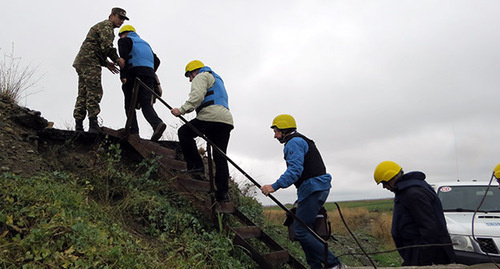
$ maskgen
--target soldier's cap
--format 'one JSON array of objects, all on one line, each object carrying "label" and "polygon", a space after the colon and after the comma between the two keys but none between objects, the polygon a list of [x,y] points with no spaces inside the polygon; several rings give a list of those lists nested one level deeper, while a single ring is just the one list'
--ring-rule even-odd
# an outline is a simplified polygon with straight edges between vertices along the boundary
[{"label": "soldier's cap", "polygon": [[129,19],[126,15],[126,11],[123,9],[118,7],[114,7],[113,9],[112,7],[112,12],[110,13],[117,15],[118,15],[126,20],[130,20]]}]

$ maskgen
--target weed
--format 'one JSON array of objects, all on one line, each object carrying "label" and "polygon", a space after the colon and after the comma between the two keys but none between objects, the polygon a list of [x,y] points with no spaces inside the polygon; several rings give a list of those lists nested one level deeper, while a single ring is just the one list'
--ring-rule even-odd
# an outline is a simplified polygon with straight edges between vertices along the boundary
[{"label": "weed", "polygon": [[20,65],[21,57],[14,57],[14,45],[12,45],[12,51],[8,54],[4,54],[3,61],[0,61],[0,97],[7,100],[17,103],[21,97],[22,94],[28,89],[36,84],[40,78],[36,78],[35,76],[37,68],[29,65],[23,68]]}]

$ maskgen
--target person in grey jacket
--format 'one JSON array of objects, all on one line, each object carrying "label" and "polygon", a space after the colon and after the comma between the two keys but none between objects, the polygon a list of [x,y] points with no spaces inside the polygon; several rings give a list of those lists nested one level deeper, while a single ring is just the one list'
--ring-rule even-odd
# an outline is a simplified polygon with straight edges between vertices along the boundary
[{"label": "person in grey jacket", "polygon": [[[228,103],[228,96],[222,78],[199,60],[193,60],[187,64],[185,71],[185,75],[191,83],[191,91],[189,95],[189,99],[179,108],[172,108],[171,113],[175,116],[179,116],[196,110],[197,117],[189,122],[189,123],[204,134],[225,154],[229,143],[230,133],[233,128],[233,120]],[[178,129],[179,142],[187,165],[186,173],[204,173],[204,162],[199,154],[194,138],[199,135],[187,124],[185,124]],[[215,182],[216,188],[215,197],[218,202],[229,202],[228,188],[229,172],[227,160],[221,153],[214,149],[213,154],[213,158],[215,165]]]}]

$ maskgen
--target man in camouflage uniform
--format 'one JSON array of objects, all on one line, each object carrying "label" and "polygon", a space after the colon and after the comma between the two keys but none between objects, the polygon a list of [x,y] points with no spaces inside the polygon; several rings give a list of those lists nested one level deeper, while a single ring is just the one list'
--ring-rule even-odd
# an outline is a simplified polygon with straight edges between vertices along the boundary
[{"label": "man in camouflage uniform", "polygon": [[[115,66],[118,64],[120,68],[124,68],[124,60],[118,56],[116,49],[113,46],[114,36],[114,28],[118,28],[123,24],[124,20],[128,20],[125,10],[115,7],[107,19],[94,25],[89,31],[85,39],[82,44],[73,64],[79,77],[78,86],[78,94],[73,114],[76,124],[75,131],[83,131],[83,122],[88,112],[89,124],[89,132],[99,132],[100,130],[97,120],[97,116],[100,112],[99,104],[102,98],[103,92],[101,81],[101,66],[106,66],[113,74],[117,74],[120,70]],[[112,60],[112,62],[108,61],[108,58]]]}]

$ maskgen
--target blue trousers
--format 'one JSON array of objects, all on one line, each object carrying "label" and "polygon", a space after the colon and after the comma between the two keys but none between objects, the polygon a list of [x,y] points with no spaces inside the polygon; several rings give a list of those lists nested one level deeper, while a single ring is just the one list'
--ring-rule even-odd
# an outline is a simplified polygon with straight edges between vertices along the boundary
[{"label": "blue trousers", "polygon": [[[309,232],[306,227],[305,227],[296,221],[293,223],[295,230],[295,238],[299,241],[304,252],[305,253],[307,262],[312,269],[323,268],[322,266],[325,262],[325,250],[324,245]],[[329,190],[318,191],[311,194],[298,204],[296,212],[297,217],[310,227],[313,227],[317,215],[320,209],[324,204],[329,194]],[[327,256],[327,263],[324,267],[332,267],[341,263],[339,259],[328,249]]]}]

